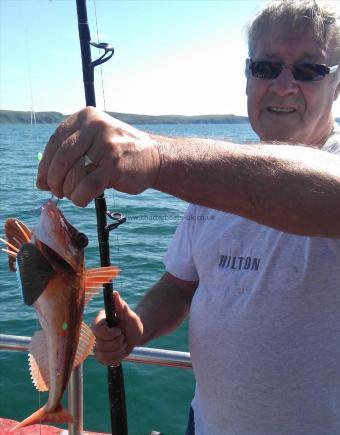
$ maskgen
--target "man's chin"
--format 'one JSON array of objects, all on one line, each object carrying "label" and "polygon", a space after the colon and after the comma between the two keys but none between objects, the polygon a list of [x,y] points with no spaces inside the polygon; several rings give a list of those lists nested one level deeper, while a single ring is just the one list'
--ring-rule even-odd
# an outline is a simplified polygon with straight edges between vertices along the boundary
[{"label": "man's chin", "polygon": [[296,129],[285,127],[287,128],[282,128],[285,126],[277,126],[277,128],[269,128],[271,129],[260,128],[254,131],[259,135],[261,142],[276,142],[292,144],[292,143],[296,144],[301,142],[301,132],[294,131]]},{"label": "man's chin", "polygon": [[271,143],[290,144],[297,144],[301,142],[297,139],[291,136],[283,135],[284,134],[280,135],[276,135],[270,136],[272,135],[264,136],[260,137],[261,142],[264,143]]}]

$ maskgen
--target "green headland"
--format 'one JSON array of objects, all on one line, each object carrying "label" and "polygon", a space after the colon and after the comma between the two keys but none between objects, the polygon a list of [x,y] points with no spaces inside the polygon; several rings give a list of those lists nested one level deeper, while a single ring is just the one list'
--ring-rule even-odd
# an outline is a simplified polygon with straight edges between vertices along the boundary
[{"label": "green headland", "polygon": [[[243,116],[229,115],[206,115],[194,116],[172,115],[163,115],[159,116],[147,115],[131,114],[115,112],[106,112],[110,115],[124,122],[131,124],[206,124],[210,123],[214,124],[243,123],[248,123],[248,118]],[[0,110],[0,124],[26,124],[31,122],[32,112],[18,111]],[[58,112],[50,112],[35,112],[34,114],[36,123],[41,124],[52,124],[59,123],[68,116]]]},{"label": "green headland", "polygon": [[[129,124],[214,124],[242,124],[248,122],[248,118],[244,116],[239,116],[230,114],[222,115],[201,115],[195,116],[173,115],[149,115],[131,114],[116,112],[106,112],[111,116]],[[32,112],[4,110],[0,110],[0,124],[27,124],[31,123]],[[59,123],[68,116],[58,112],[49,111],[47,112],[35,112],[34,115],[36,124],[55,124]],[[336,118],[336,121],[340,123],[340,118]]]}]

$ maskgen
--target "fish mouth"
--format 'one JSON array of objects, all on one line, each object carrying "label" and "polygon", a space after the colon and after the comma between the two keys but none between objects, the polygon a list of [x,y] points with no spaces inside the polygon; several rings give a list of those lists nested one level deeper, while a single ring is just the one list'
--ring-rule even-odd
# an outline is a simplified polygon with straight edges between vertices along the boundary
[{"label": "fish mouth", "polygon": [[65,261],[75,270],[77,270],[83,260],[83,248],[87,245],[88,240],[85,234],[81,233],[67,221],[63,214],[58,208],[54,202],[51,200],[42,205],[40,219],[37,226],[34,229],[35,240],[38,240],[49,248]]},{"label": "fish mouth", "polygon": [[269,106],[265,109],[269,112],[274,114],[283,115],[287,115],[295,113],[297,111],[296,108],[292,107],[274,106]]},{"label": "fish mouth", "polygon": [[70,269],[72,268],[68,261],[56,251],[55,250],[44,243],[38,240],[37,241],[36,243],[38,248],[43,254],[50,263],[59,265],[62,268]]}]

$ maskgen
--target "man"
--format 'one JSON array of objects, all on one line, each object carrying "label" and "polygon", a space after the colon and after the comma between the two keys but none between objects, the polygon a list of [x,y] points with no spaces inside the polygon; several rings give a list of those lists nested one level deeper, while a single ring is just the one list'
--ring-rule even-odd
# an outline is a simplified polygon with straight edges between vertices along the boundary
[{"label": "man", "polygon": [[[187,433],[210,435],[340,434],[340,132],[332,117],[332,105],[340,93],[340,22],[334,8],[312,0],[277,0],[267,5],[249,27],[249,59],[246,67],[249,120],[262,142],[258,145],[239,145],[203,139],[168,138],[144,133],[88,108],[72,116],[60,126],[47,145],[38,175],[38,186],[70,199],[77,205],[84,206],[106,188],[113,187],[124,192],[135,194],[151,187],[191,202],[187,214],[205,216],[204,220],[182,219],[166,256],[166,273],[149,291],[134,311],[115,293],[115,301],[119,324],[117,328],[107,329],[102,311],[98,315],[93,328],[97,337],[96,355],[103,364],[116,364],[136,346],[176,329],[190,312],[189,340],[196,385]],[[96,168],[88,172],[84,164],[89,158]]]}]

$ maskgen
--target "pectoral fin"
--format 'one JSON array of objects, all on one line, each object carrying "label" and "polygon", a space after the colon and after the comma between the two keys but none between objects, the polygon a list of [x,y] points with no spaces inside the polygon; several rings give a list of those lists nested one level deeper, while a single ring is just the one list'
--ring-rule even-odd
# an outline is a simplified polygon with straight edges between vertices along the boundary
[{"label": "pectoral fin", "polygon": [[103,284],[110,281],[114,278],[118,276],[119,270],[116,266],[109,266],[107,267],[103,267],[90,269],[86,270],[85,275],[85,306],[101,289]]},{"label": "pectoral fin", "polygon": [[80,336],[76,354],[73,366],[73,368],[77,366],[85,360],[90,353],[94,345],[95,341],[95,337],[90,328],[83,322],[82,321]]},{"label": "pectoral fin", "polygon": [[17,255],[18,277],[19,278],[25,304],[32,305],[39,297],[45,288],[50,279],[54,275],[54,271],[47,259],[43,255],[35,245],[31,243],[24,243],[21,247]]},{"label": "pectoral fin", "polygon": [[43,331],[37,331],[32,338],[30,343],[29,350],[29,367],[31,375],[32,381],[34,385],[38,391],[48,391],[50,387],[49,378],[49,371],[47,350],[47,345],[45,335]]},{"label": "pectoral fin", "polygon": [[[31,232],[29,228],[22,222],[17,219],[10,218],[6,220],[5,225],[5,234],[7,241],[11,245],[11,249],[16,248],[15,251],[21,247],[23,243],[29,242],[31,238]],[[9,267],[10,271],[16,271],[16,264],[15,266],[16,261],[15,256],[10,255],[8,258]]]},{"label": "pectoral fin", "polygon": [[[29,365],[32,381],[37,390],[42,392],[50,390],[49,369],[47,350],[47,345],[44,332],[41,330],[35,333],[31,340],[29,348]],[[90,353],[95,343],[95,337],[90,328],[82,321],[79,341],[74,361],[73,368],[77,366],[85,360]]]}]

